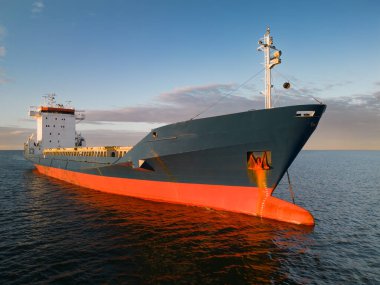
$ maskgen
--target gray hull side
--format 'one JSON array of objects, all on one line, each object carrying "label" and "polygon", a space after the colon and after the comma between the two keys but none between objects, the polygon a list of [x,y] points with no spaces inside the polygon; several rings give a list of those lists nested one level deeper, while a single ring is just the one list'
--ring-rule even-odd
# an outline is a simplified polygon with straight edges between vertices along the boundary
[{"label": "gray hull side", "polygon": [[[153,130],[122,158],[78,157],[26,157],[35,163],[68,170],[98,175],[145,180],[224,185],[257,186],[256,182],[247,166],[247,161],[249,153],[262,153],[267,152],[270,156],[270,169],[266,171],[266,179],[267,187],[274,188],[315,129],[326,107],[325,105],[300,105],[266,110],[259,110],[175,123]],[[311,117],[296,117],[297,111],[315,111],[315,115]],[[143,160],[147,168],[142,169],[138,166]]]}]

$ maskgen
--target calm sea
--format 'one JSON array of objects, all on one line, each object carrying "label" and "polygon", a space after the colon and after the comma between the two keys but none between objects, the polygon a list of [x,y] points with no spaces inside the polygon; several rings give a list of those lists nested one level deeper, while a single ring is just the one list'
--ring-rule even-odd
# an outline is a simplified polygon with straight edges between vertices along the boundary
[{"label": "calm sea", "polygon": [[[297,203],[309,209],[315,217],[317,225],[313,228],[301,227],[243,215],[200,208],[158,203],[102,193],[68,184],[38,174],[19,151],[0,151],[0,284],[7,284],[244,284],[380,284],[380,151],[302,151],[290,168],[290,172]],[[284,179],[275,194],[282,198],[291,199]]]}]

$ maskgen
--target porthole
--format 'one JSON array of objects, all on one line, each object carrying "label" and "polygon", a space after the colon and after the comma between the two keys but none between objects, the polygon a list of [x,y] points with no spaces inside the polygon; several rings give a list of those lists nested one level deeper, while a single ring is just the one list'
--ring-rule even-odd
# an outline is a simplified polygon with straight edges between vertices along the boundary
[{"label": "porthole", "polygon": [[158,136],[157,132],[153,132],[152,134],[153,138],[157,138]]}]

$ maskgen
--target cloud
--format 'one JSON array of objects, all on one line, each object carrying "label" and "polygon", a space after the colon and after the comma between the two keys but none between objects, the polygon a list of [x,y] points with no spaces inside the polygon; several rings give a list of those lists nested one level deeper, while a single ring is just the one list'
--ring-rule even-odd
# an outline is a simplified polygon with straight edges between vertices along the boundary
[{"label": "cloud", "polygon": [[307,144],[307,148],[312,149],[380,149],[380,91],[371,94],[342,97],[333,99],[326,99],[327,109],[315,133]]},{"label": "cloud", "polygon": [[[146,134],[146,132],[111,130],[100,129],[96,130],[85,130],[81,131],[82,135],[86,138],[87,146],[97,146],[112,145],[125,146],[134,145],[143,138]],[[19,149],[23,149],[23,145],[31,134],[35,133],[35,129],[24,128],[14,127],[0,127],[0,150],[11,149],[9,150]]]},{"label": "cloud", "polygon": [[380,99],[380,91],[376,91],[378,92],[374,92],[372,95],[376,98],[374,99],[377,99],[376,103],[378,104],[380,102],[378,102]]},{"label": "cloud", "polygon": [[203,86],[189,87],[176,89],[171,92],[163,93],[153,99],[151,104],[144,105],[111,110],[92,110],[88,111],[86,116],[88,121],[112,121],[135,122],[147,122],[166,123],[187,120],[204,111],[199,117],[211,116],[221,114],[237,112],[246,110],[255,105],[252,100],[242,96],[228,96],[236,89],[236,85],[232,84],[215,84]]},{"label": "cloud", "polygon": [[85,130],[80,133],[85,137],[87,146],[132,146],[139,142],[142,138],[146,136],[147,132],[119,131],[112,130],[106,129],[100,129],[96,130]]},{"label": "cloud", "polygon": [[[327,109],[321,120],[317,129],[308,142],[305,148],[309,149],[380,149],[380,91],[364,94],[354,94],[350,96],[344,96],[332,98],[325,98],[321,100],[327,105]],[[280,91],[280,99],[276,106],[304,104],[308,100],[307,95],[317,96],[326,89],[310,88],[302,88],[291,95],[287,95],[285,91]]]},{"label": "cloud", "polygon": [[[235,84],[210,84],[212,85],[197,86],[178,88],[170,92],[163,93],[153,99],[150,104],[122,108],[110,110],[91,110],[87,112],[87,121],[110,121],[133,122],[150,122],[167,123],[188,120],[195,116],[199,117],[206,117],[250,110],[254,108],[261,109],[264,104],[264,96],[260,94],[254,85],[248,85],[240,88]],[[275,94],[274,101],[276,107],[295,104],[299,104],[315,102],[312,97],[316,98],[325,91],[333,88],[349,84],[349,80],[344,82],[329,83],[324,86],[318,87],[300,87],[299,89],[293,88],[290,90],[278,89],[273,92]]]},{"label": "cloud", "polygon": [[[150,104],[141,106],[128,107],[112,110],[93,110],[87,112],[87,119],[93,121],[154,122],[168,123],[190,119],[202,111],[207,110],[201,117],[244,111],[255,108],[261,109],[263,105],[263,95],[246,96],[236,95],[227,96],[237,87],[233,84],[216,84],[212,85],[180,88],[160,95]],[[333,98],[323,99],[323,103],[327,104],[327,110],[321,120],[319,127],[308,143],[306,148],[317,149],[380,149],[380,91],[372,93]],[[277,90],[276,106],[296,105],[316,103],[309,95],[316,96],[326,89],[341,84],[332,84],[319,88],[301,88],[293,91]],[[241,92],[254,94],[252,88]]]},{"label": "cloud", "polygon": [[29,136],[33,131],[32,129],[23,128],[11,127],[0,127],[0,149],[21,149],[23,148],[23,144],[27,139]]},{"label": "cloud", "polygon": [[[134,124],[138,122],[156,122],[167,123],[190,119],[203,110],[208,110],[199,117],[210,116],[225,113],[244,111],[254,108],[263,108],[263,95],[242,96],[246,93],[253,94],[254,86],[244,90],[239,90],[239,95],[233,92],[237,86],[233,84],[216,84],[212,85],[180,88],[159,95],[149,105],[135,106],[112,110],[93,110],[87,112],[87,122],[93,125],[93,130],[85,129],[81,131],[87,140],[89,146],[102,145],[133,145],[146,135],[146,127],[140,129],[136,128],[128,131],[129,128],[115,130],[112,126],[107,126],[108,122],[130,122]],[[371,93],[332,98],[323,100],[327,105],[327,109],[316,130],[304,148],[309,149],[380,149],[380,90]],[[0,128],[0,148],[7,146],[11,148],[22,148],[23,143],[34,130],[22,128]],[[312,93],[317,96],[318,91],[313,88],[303,88],[301,92],[293,92],[291,96],[283,90],[277,102],[276,107],[288,105],[295,105],[317,103],[305,95]]]},{"label": "cloud", "polygon": [[32,10],[31,10],[34,15],[38,14],[42,12],[45,6],[43,0],[36,0],[32,5]]}]

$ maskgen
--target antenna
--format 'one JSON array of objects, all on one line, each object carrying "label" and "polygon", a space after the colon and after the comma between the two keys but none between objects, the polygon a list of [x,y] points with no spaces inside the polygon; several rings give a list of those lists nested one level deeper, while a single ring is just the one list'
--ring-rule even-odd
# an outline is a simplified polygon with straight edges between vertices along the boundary
[{"label": "antenna", "polygon": [[273,39],[270,35],[270,29],[268,26],[263,38],[258,41],[259,46],[257,50],[265,52],[264,53],[265,79],[265,89],[264,93],[265,99],[265,109],[271,109],[272,107],[271,91],[272,87],[271,80],[271,69],[275,66],[281,63],[281,59],[280,59],[282,52],[276,48],[273,44]]},{"label": "antenna", "polygon": [[45,99],[45,104],[46,104],[50,107],[54,107],[56,103],[55,99],[56,95],[55,93],[50,93],[45,96],[43,96]]},{"label": "antenna", "polygon": [[47,100],[48,96],[46,95],[41,96],[43,97],[43,103],[42,103],[45,107],[47,104]]}]

